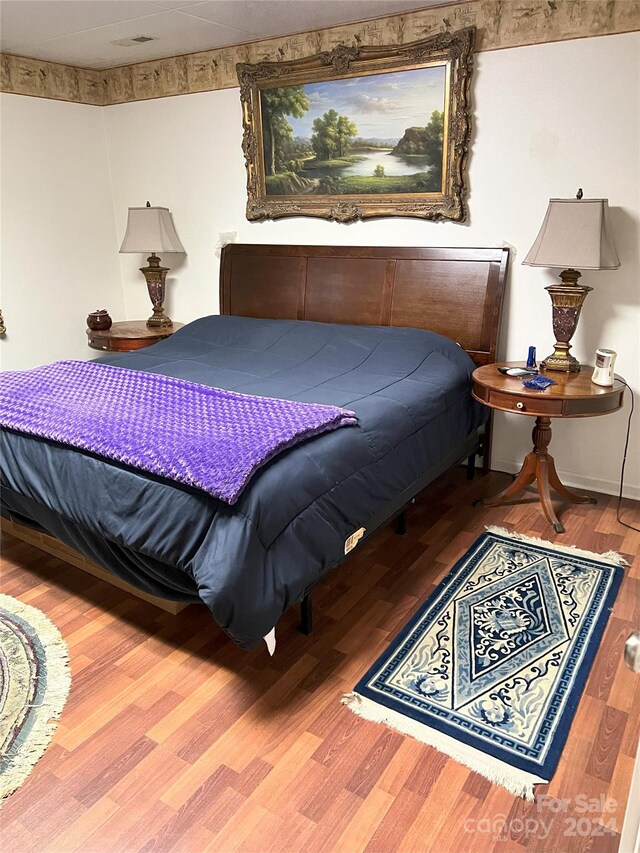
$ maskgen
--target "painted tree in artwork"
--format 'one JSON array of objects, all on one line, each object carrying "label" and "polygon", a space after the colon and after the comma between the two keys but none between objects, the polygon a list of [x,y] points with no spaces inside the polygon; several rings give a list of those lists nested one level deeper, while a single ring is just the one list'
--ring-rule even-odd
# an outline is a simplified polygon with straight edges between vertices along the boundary
[{"label": "painted tree in artwork", "polygon": [[344,157],[349,150],[351,138],[357,136],[357,129],[355,123],[345,116],[339,116],[336,110],[330,109],[321,117],[314,119],[311,143],[318,160],[330,160],[335,157]]},{"label": "painted tree in artwork", "polygon": [[265,171],[267,175],[274,175],[281,168],[285,158],[284,147],[293,137],[293,130],[291,126],[286,120],[285,116],[291,116],[295,118],[301,118],[309,108],[309,102],[302,86],[286,86],[288,87],[266,89],[261,92],[261,101],[263,125],[265,163]]},{"label": "painted tree in artwork", "polygon": [[337,124],[338,126],[338,151],[340,158],[347,154],[350,147],[350,140],[357,135],[357,126],[346,116],[339,116]]},{"label": "painted tree in artwork", "polygon": [[433,111],[429,122],[425,129],[424,149],[429,161],[434,170],[442,168],[444,125],[444,117],[442,112],[436,110]]}]

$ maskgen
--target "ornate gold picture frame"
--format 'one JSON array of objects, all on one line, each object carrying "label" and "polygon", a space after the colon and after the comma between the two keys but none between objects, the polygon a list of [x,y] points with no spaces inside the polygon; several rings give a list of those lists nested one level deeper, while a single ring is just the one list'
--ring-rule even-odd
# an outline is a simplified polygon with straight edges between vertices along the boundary
[{"label": "ornate gold picture frame", "polygon": [[237,65],[244,122],[243,148],[247,170],[247,219],[257,220],[296,216],[309,216],[344,222],[373,217],[398,216],[465,221],[466,167],[471,128],[469,93],[472,72],[474,27],[401,46],[341,46],[308,58],[287,61]]}]

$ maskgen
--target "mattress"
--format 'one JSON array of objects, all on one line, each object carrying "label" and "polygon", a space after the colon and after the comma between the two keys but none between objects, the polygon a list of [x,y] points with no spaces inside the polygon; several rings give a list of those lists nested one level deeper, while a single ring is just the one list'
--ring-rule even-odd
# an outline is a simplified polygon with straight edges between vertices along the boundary
[{"label": "mattress", "polygon": [[253,648],[276,624],[281,615],[345,555],[345,542],[360,528],[372,529],[389,508],[456,458],[486,418],[485,409],[472,400],[470,392],[471,359],[456,343],[433,333],[409,328],[353,326],[211,315],[186,325],[166,340],[142,351],[100,358],[101,362],[138,370],[160,373],[243,393],[340,406],[355,411],[359,425],[318,436],[280,454],[258,471],[232,507],[202,492],[70,448],[7,431],[2,431],[1,512],[19,522],[36,524],[97,563],[147,592],[177,600],[203,600],[220,626],[243,648]]}]

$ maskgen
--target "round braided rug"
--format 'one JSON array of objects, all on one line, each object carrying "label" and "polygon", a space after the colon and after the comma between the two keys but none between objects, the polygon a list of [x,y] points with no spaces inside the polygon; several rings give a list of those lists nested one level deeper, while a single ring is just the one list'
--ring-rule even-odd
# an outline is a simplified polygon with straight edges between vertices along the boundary
[{"label": "round braided rug", "polygon": [[0,802],[22,784],[51,741],[70,688],[71,679],[66,645],[55,625],[40,611],[9,596],[0,594]]}]

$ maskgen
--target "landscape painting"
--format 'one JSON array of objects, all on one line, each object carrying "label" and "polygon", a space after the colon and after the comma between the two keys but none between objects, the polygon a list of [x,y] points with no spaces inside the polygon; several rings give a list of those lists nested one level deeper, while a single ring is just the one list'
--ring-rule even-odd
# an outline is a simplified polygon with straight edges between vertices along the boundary
[{"label": "landscape painting", "polygon": [[268,196],[297,195],[339,195],[425,193],[441,193],[442,179],[446,65],[425,68],[268,89],[261,93],[266,192]]},{"label": "landscape painting", "polygon": [[469,92],[472,64],[473,28],[454,33],[441,33],[431,39],[397,47],[340,46],[328,52],[301,60],[238,65],[244,126],[243,147],[247,169],[247,219],[254,220],[292,216],[317,216],[344,222],[375,216],[406,216],[463,221],[465,217],[466,167],[471,122]]}]

